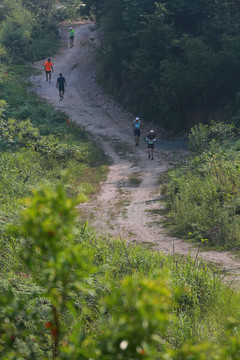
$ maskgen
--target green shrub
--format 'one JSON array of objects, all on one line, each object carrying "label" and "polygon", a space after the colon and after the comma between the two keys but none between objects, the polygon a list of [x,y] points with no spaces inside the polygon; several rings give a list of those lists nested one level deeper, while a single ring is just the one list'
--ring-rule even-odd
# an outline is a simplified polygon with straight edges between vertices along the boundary
[{"label": "green shrub", "polygon": [[221,247],[238,249],[240,245],[239,206],[239,197],[238,190],[240,185],[239,180],[240,159],[239,154],[239,142],[236,136],[237,132],[232,124],[216,123],[212,123],[210,126],[201,124],[195,126],[191,131],[189,138],[189,147],[193,154],[189,161],[183,166],[169,172],[167,176],[166,195],[166,200],[167,208],[170,210],[169,219],[173,226],[175,232],[179,235],[192,238],[204,244]]},{"label": "green shrub", "polygon": [[215,149],[222,145],[226,142],[232,140],[237,135],[234,131],[234,124],[226,124],[222,122],[217,123],[212,121],[210,125],[199,124],[194,126],[191,130],[189,134],[189,141],[188,146],[193,155],[199,155],[203,153],[208,153],[209,150],[216,151]]},{"label": "green shrub", "polygon": [[63,0],[62,3],[64,5],[60,12],[62,17],[69,20],[79,20],[80,17],[81,19],[82,8],[86,7],[85,6],[83,1],[81,0]]},{"label": "green shrub", "polygon": [[6,147],[8,147],[12,145],[18,145],[27,147],[28,146],[35,146],[39,138],[39,130],[35,127],[32,126],[30,118],[24,121],[19,122],[14,119],[9,119],[5,120],[1,119],[0,122],[0,135]]},{"label": "green shrub", "polygon": [[20,1],[14,1],[15,5],[12,9],[11,13],[7,15],[6,19],[1,23],[0,34],[0,40],[3,46],[6,48],[9,55],[11,57],[16,61],[20,62],[27,59],[27,50],[31,42],[32,18],[30,13],[23,8]]},{"label": "green shrub", "polygon": [[[26,7],[25,1],[17,0],[5,0],[3,11],[5,16],[3,20],[0,24],[0,40],[1,44],[0,53],[0,57],[5,60],[8,64],[12,62],[16,64],[22,64],[28,62],[32,62],[43,58],[49,56],[49,53],[53,53],[57,51],[59,46],[59,36],[56,21],[52,15],[51,8],[53,5],[54,1],[49,1],[41,4],[37,2]],[[42,11],[34,11],[37,9]]]}]

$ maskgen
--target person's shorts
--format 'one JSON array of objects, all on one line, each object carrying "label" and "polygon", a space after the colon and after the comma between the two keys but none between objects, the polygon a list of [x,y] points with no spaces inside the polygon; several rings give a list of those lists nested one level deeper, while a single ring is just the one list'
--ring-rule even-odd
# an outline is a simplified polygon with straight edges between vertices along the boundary
[{"label": "person's shorts", "polygon": [[46,74],[50,74],[52,72],[50,71],[46,71]]},{"label": "person's shorts", "polygon": [[74,39],[74,36],[71,36],[68,38],[73,39]]},{"label": "person's shorts", "polygon": [[59,87],[59,91],[64,91],[64,85],[59,85],[58,89]]},{"label": "person's shorts", "polygon": [[141,134],[140,129],[134,129],[134,136],[140,136]]},{"label": "person's shorts", "polygon": [[148,148],[150,149],[154,149],[154,142],[153,144],[149,144],[148,142]]}]

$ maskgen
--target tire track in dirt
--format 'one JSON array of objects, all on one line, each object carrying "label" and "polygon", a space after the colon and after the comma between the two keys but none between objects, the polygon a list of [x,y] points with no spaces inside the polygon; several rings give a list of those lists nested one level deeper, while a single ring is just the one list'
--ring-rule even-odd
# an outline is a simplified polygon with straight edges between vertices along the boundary
[{"label": "tire track in dirt", "polygon": [[[188,255],[201,258],[205,261],[214,263],[220,266],[223,273],[230,275],[226,278],[238,283],[240,279],[240,261],[228,252],[218,252],[214,251],[202,252],[193,246],[173,237],[167,235],[161,223],[162,218],[160,214],[160,192],[158,184],[159,176],[187,155],[186,151],[179,141],[175,142],[161,141],[161,132],[159,136],[154,161],[148,159],[144,137],[150,126],[145,124],[139,148],[135,148],[131,125],[134,115],[127,112],[108,95],[95,83],[96,65],[94,57],[97,44],[97,38],[89,23],[75,26],[75,44],[73,48],[69,48],[67,36],[67,28],[62,28],[63,46],[59,54],[52,58],[54,66],[54,72],[51,85],[45,82],[45,77],[43,73],[31,78],[35,91],[39,96],[44,98],[57,109],[68,113],[71,120],[85,127],[92,137],[112,159],[112,163],[107,180],[102,184],[100,193],[92,202],[79,205],[79,210],[92,225],[101,233],[116,237],[125,238],[130,242],[141,243],[146,246],[152,247],[167,254],[177,253],[184,256]],[[61,71],[65,77],[68,85],[63,102],[59,101],[58,91],[55,87],[56,79]],[[43,69],[43,60],[34,65],[39,69]]]}]

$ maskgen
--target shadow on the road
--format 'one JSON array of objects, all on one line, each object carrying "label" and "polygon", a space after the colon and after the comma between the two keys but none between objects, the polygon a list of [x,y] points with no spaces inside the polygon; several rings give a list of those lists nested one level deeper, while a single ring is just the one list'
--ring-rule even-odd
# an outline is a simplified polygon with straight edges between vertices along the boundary
[{"label": "shadow on the road", "polygon": [[187,150],[187,140],[183,139],[178,139],[180,140],[172,141],[160,140],[156,141],[155,145],[155,149],[156,148],[163,150]]}]

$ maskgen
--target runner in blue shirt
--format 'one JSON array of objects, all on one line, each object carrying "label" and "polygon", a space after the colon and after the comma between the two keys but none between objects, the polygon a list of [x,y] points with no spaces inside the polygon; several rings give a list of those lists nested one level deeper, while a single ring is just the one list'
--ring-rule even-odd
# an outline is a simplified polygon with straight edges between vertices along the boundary
[{"label": "runner in blue shirt", "polygon": [[141,134],[141,126],[142,128],[141,122],[139,118],[140,117],[136,117],[136,118],[132,123],[132,127],[134,134],[135,142],[135,146],[139,146],[139,138]]}]

